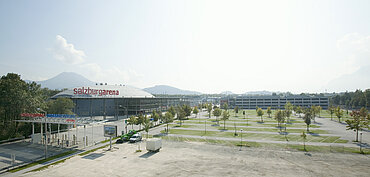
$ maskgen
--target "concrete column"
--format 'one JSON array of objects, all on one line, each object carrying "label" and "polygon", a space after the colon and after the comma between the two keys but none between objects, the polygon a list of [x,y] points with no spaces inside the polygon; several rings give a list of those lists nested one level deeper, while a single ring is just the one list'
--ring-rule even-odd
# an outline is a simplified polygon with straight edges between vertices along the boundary
[{"label": "concrete column", "polygon": [[92,134],[92,145],[95,145],[94,140],[94,135],[93,132],[94,134],[93,128],[93,124],[91,124]]},{"label": "concrete column", "polygon": [[[43,124],[41,122],[40,126],[41,124],[41,128],[40,133],[43,141],[44,138],[43,137]],[[41,143],[42,145],[42,142]]]},{"label": "concrete column", "polygon": [[33,141],[34,135],[34,122],[32,122],[32,143],[34,143],[34,139]]},{"label": "concrete column", "polygon": [[86,125],[84,125],[84,149],[86,146]]}]

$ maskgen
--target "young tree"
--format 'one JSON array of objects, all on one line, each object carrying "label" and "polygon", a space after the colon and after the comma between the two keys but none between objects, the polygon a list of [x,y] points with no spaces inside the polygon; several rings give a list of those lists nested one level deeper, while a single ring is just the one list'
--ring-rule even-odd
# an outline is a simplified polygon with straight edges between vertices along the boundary
[{"label": "young tree", "polygon": [[347,130],[354,130],[356,133],[356,138],[355,142],[358,142],[358,131],[362,129],[363,128],[367,128],[368,126],[368,120],[366,120],[367,116],[367,111],[363,106],[360,111],[357,111],[355,110],[350,113],[350,115],[352,118],[353,119],[346,120],[347,126]]},{"label": "young tree", "polygon": [[219,108],[215,108],[217,109],[214,109],[213,113],[216,118],[217,124],[219,124],[218,117],[221,116],[222,112],[223,111]]},{"label": "young tree", "polygon": [[236,118],[239,110],[239,107],[237,106],[236,105],[234,109],[235,115]]},{"label": "young tree", "polygon": [[275,113],[275,118],[278,123],[278,127],[279,127],[281,133],[281,122],[282,124],[285,120],[284,112],[281,110],[276,110]]},{"label": "young tree", "polygon": [[311,108],[311,112],[312,118],[314,121],[315,123],[315,118],[318,112],[318,107],[314,105],[312,105]]},{"label": "young tree", "polygon": [[333,114],[334,114],[336,110],[334,106],[329,106],[328,111],[327,109],[328,112],[331,116],[331,120],[333,120],[332,117],[333,119]]},{"label": "young tree", "polygon": [[307,151],[305,146],[306,136],[305,132],[303,131],[301,135],[301,136],[303,139],[304,147],[304,151]]},{"label": "young tree", "polygon": [[272,114],[271,107],[268,107],[267,109],[267,113],[269,116],[270,119],[271,117],[271,112]]},{"label": "young tree", "polygon": [[210,102],[207,106],[207,110],[209,115],[209,118],[211,118],[212,109],[212,105]]},{"label": "young tree", "polygon": [[228,104],[226,103],[224,103],[222,107],[224,110],[228,110]]},{"label": "young tree", "polygon": [[342,109],[338,106],[335,111],[335,113],[339,121],[340,122],[341,122],[340,118],[342,117],[344,112],[342,111],[344,110],[340,110]]},{"label": "young tree", "polygon": [[304,112],[304,122],[306,123],[307,127],[307,132],[309,132],[309,126],[311,123],[312,116],[312,112],[310,108],[307,108]]},{"label": "young tree", "polygon": [[146,130],[147,136],[146,138],[148,138],[148,133],[151,126],[152,128],[152,123],[149,118],[145,115],[143,119],[143,122],[142,122],[145,132]]},{"label": "young tree", "polygon": [[302,109],[299,105],[296,109],[296,113],[298,113],[299,117],[301,117],[301,113],[303,113]]},{"label": "young tree", "polygon": [[139,131],[141,128],[142,123],[143,125],[144,117],[142,113],[141,113],[140,113],[136,121],[136,125],[139,125]]},{"label": "young tree", "polygon": [[128,124],[128,125],[132,125],[132,129],[134,129],[133,126],[134,125],[136,124],[137,126],[137,118],[136,117],[132,115],[133,116],[129,116],[131,117],[127,120]]},{"label": "young tree", "polygon": [[169,106],[171,107],[168,109],[168,113],[169,111],[175,118],[176,112],[176,111],[174,107],[173,106]]},{"label": "young tree", "polygon": [[160,117],[158,113],[154,110],[153,111],[151,115],[151,118],[153,118],[154,122],[157,123]]},{"label": "young tree", "polygon": [[228,120],[230,116],[229,112],[228,111],[224,111],[223,114],[222,120],[224,121],[224,131],[226,129],[225,126],[226,124],[226,120]]},{"label": "young tree", "polygon": [[263,118],[262,117],[264,113],[264,111],[260,108],[258,108],[257,113],[257,115],[261,117],[261,122],[263,122]]},{"label": "young tree", "polygon": [[190,116],[192,111],[191,107],[189,105],[185,104],[182,106],[183,111],[184,109],[185,115],[186,117]]},{"label": "young tree", "polygon": [[317,106],[317,110],[319,115],[320,118],[321,116],[322,107],[321,106]]},{"label": "young tree", "polygon": [[197,118],[197,115],[199,112],[198,108],[197,107],[196,105],[193,110],[193,114],[195,114]]},{"label": "young tree", "polygon": [[182,109],[183,108],[179,106],[177,109],[177,118],[180,122],[180,126],[182,126],[182,120],[184,120],[186,115],[186,112]]},{"label": "young tree", "polygon": [[164,123],[168,124],[167,125],[166,133],[167,132],[168,134],[168,128],[169,130],[168,125],[169,123],[173,122],[173,120],[174,116],[169,112],[166,112],[164,116]]},{"label": "young tree", "polygon": [[287,102],[284,107],[285,107],[285,115],[287,118],[287,122],[289,122],[290,117],[292,113],[293,107],[293,105],[289,102]]}]

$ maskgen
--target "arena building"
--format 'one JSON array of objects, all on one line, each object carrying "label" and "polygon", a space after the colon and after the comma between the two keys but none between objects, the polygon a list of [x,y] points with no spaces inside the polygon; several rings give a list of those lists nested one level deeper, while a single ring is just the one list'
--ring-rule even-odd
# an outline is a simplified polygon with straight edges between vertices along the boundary
[{"label": "arena building", "polygon": [[276,95],[274,96],[240,96],[230,97],[232,96],[222,98],[221,101],[221,105],[225,104],[224,103],[228,104],[230,108],[234,108],[236,106],[241,109],[256,109],[257,106],[263,109],[268,109],[266,108],[270,107],[274,109],[284,109],[285,104],[289,101],[292,105],[304,107],[310,107],[313,105],[322,107],[322,109],[328,109],[329,103],[329,98],[325,96],[316,96],[300,95],[282,96]]},{"label": "arena building", "polygon": [[89,86],[73,88],[65,90],[53,96],[52,99],[63,97],[72,99],[75,105],[73,112],[80,117],[84,117],[103,116],[105,120],[106,116],[122,117],[121,116],[126,117],[130,115],[136,115],[140,113],[146,114],[150,113],[154,110],[167,110],[171,106],[175,106],[184,104],[188,104],[188,101],[182,98],[174,97],[156,97],[149,93],[134,87],[123,85],[116,86],[108,85],[98,85],[94,86]]}]

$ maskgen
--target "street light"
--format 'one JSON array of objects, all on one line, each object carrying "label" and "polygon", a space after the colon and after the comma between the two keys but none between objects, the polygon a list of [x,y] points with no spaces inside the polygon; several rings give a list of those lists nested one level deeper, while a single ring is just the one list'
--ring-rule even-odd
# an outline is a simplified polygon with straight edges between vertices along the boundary
[{"label": "street light", "polygon": [[37,110],[45,113],[44,119],[45,125],[45,139],[44,137],[45,143],[45,160],[47,157],[47,127],[46,118],[47,112],[40,108],[37,108]]},{"label": "street light", "polygon": [[362,133],[360,133],[360,153],[362,153]]},{"label": "street light", "polygon": [[240,129],[241,133],[241,138],[240,147],[239,151],[241,151],[242,143],[242,133],[243,129]]}]

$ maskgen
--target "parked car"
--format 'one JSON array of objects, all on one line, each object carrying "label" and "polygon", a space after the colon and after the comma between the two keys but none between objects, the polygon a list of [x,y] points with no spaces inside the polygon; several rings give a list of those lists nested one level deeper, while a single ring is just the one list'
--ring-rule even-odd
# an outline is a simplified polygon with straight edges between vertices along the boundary
[{"label": "parked car", "polygon": [[130,143],[134,143],[142,140],[142,137],[140,133],[136,133],[138,134],[135,134],[129,139]]}]

